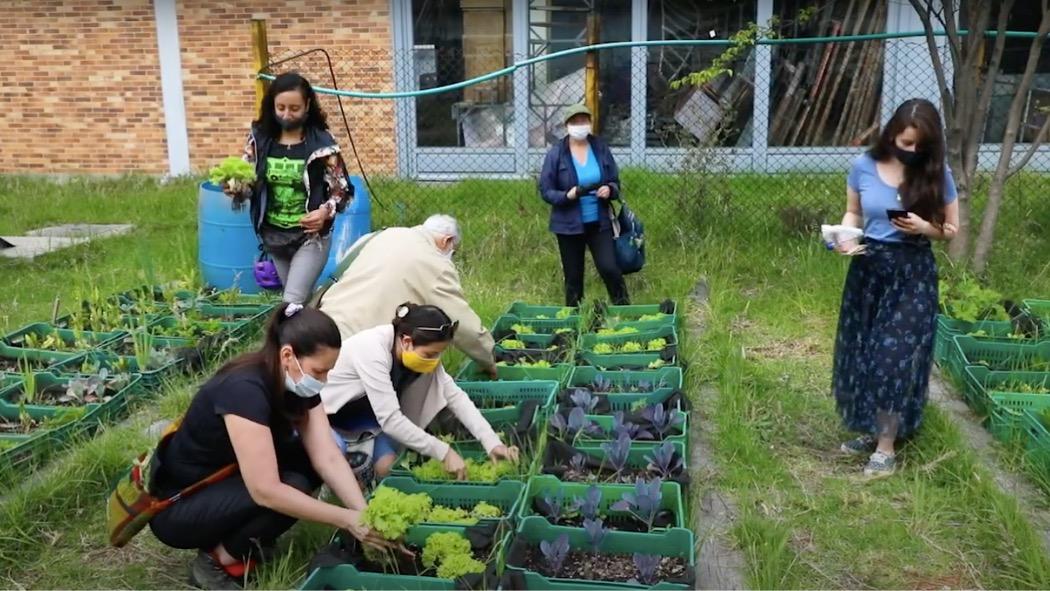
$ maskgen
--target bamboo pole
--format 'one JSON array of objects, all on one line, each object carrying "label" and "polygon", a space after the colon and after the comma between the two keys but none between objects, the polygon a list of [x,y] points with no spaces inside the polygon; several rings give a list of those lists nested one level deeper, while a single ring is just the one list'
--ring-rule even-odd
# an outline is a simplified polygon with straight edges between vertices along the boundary
[{"label": "bamboo pole", "polygon": [[[266,24],[265,19],[251,19],[251,32],[254,74],[257,74],[265,69],[269,63],[269,59]],[[257,114],[261,109],[262,102],[268,87],[268,81],[257,78],[255,82],[256,106]]]},{"label": "bamboo pole", "polygon": [[[601,130],[600,125],[599,94],[598,90],[599,74],[599,57],[597,51],[589,51],[586,55],[585,84],[585,102],[591,113],[593,133],[597,134]],[[587,45],[595,45],[600,42],[599,27],[599,16],[596,10],[591,10],[587,16]]]}]

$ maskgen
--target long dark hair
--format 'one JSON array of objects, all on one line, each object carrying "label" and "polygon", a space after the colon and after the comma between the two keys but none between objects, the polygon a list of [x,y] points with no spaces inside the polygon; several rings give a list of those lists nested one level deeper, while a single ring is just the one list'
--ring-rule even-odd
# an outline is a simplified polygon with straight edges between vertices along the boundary
[{"label": "long dark hair", "polygon": [[915,166],[904,166],[904,179],[898,189],[903,205],[909,210],[939,227],[943,226],[945,219],[943,196],[945,189],[945,167],[946,145],[941,116],[936,107],[927,99],[913,98],[900,105],[884,128],[876,143],[869,152],[875,161],[884,162],[894,156],[895,138],[909,127],[916,127],[919,136],[916,151],[923,154],[922,161]]},{"label": "long dark hair", "polygon": [[242,355],[229,361],[217,371],[218,376],[244,368],[261,369],[266,377],[272,409],[291,423],[300,419],[305,412],[300,408],[291,408],[286,403],[284,379],[280,361],[280,349],[285,345],[290,345],[296,357],[306,357],[314,354],[324,347],[338,350],[342,343],[339,330],[335,322],[326,314],[315,308],[305,307],[289,317],[286,313],[288,303],[281,303],[268,321],[262,348]]},{"label": "long dark hair", "polygon": [[306,79],[296,72],[287,72],[279,75],[270,84],[261,104],[258,119],[253,122],[254,126],[259,128],[268,136],[272,138],[280,138],[282,131],[275,109],[275,97],[284,92],[297,90],[308,104],[304,126],[324,130],[328,129],[327,119],[316,94],[311,85]]},{"label": "long dark hair", "polygon": [[410,302],[406,302],[397,307],[392,323],[394,328],[395,339],[405,335],[410,336],[414,345],[419,345],[423,346],[452,340],[459,322],[453,322],[447,314],[438,307],[430,305],[418,305]]}]

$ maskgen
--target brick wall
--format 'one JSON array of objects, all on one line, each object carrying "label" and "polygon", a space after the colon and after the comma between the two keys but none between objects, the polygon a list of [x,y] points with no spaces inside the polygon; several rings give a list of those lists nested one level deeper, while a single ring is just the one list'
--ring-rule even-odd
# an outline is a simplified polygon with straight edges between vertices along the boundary
[{"label": "brick wall", "polygon": [[[159,66],[153,9],[151,0],[78,0],[74,2],[13,0],[0,13],[0,97],[5,105],[6,129],[0,147],[0,172],[79,173],[167,172],[167,158]],[[359,90],[393,90],[389,4],[387,0],[316,0],[306,3],[289,0],[180,0],[177,5],[183,80],[192,168],[204,170],[230,154],[238,154],[255,113],[250,21],[255,16],[266,18],[272,58],[320,46],[331,51],[341,87]],[[393,102],[344,100],[349,122],[368,173],[393,171],[395,157]],[[333,131],[348,154],[352,174],[356,170],[334,98],[322,99]],[[317,56],[292,64],[319,85],[329,86],[328,73]]]},{"label": "brick wall", "polygon": [[[374,91],[393,90],[393,68],[389,5],[388,0],[316,0],[306,3],[290,0],[241,1],[185,0],[178,5],[184,88],[189,131],[191,166],[205,169],[224,157],[239,152],[251,120],[255,117],[250,21],[253,16],[266,17],[270,55],[273,60],[318,47],[328,50],[333,58],[340,88]],[[394,117],[392,101],[342,100],[362,160],[368,172],[391,172],[395,164]],[[330,86],[330,75],[322,56],[315,54],[286,65],[300,71],[317,86]],[[321,98],[331,127],[345,152],[352,175],[357,170],[334,97]]]},{"label": "brick wall", "polygon": [[0,173],[106,173],[136,170],[159,172],[167,170],[164,122],[153,8],[150,0],[77,0],[73,3],[59,0],[9,0],[0,12],[0,99],[3,105],[5,130],[0,145]]}]

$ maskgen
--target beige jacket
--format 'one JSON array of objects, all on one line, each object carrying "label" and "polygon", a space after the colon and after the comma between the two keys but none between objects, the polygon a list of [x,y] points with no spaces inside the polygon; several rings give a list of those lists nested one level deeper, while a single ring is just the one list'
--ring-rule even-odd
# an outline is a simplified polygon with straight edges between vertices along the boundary
[{"label": "beige jacket", "polygon": [[358,242],[354,248],[361,249],[346,271],[321,299],[320,308],[335,320],[344,339],[366,329],[393,321],[396,306],[405,302],[437,306],[459,324],[453,344],[485,368],[495,364],[492,352],[494,340],[465,298],[458,273],[451,259],[439,251],[430,233],[420,225],[412,228],[396,227],[377,232],[362,248]]},{"label": "beige jacket", "polygon": [[429,381],[429,387],[423,391],[411,388],[399,399],[390,378],[393,361],[394,333],[393,325],[388,323],[359,332],[343,342],[336,365],[329,373],[327,382],[320,395],[327,414],[333,414],[348,403],[366,396],[383,432],[409,448],[432,458],[443,460],[449,448],[448,444],[423,430],[446,406],[481,444],[487,452],[501,444],[501,440],[470,399],[440,365]]}]

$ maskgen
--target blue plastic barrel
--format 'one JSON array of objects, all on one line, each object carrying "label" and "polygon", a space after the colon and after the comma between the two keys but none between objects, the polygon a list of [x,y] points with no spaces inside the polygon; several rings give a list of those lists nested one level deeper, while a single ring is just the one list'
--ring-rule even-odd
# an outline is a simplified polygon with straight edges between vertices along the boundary
[{"label": "blue plastic barrel", "polygon": [[355,196],[353,200],[344,211],[336,216],[332,232],[332,244],[328,260],[318,280],[317,286],[328,280],[337,267],[339,262],[354,243],[362,236],[371,232],[371,207],[370,198],[367,187],[360,176],[350,176],[351,181],[355,189]]},{"label": "blue plastic barrel", "polygon": [[255,282],[253,271],[254,264],[259,253],[259,243],[251,222],[247,203],[238,211],[233,211],[231,199],[223,193],[219,187],[209,182],[200,184],[198,204],[198,261],[203,281],[208,285],[221,289],[228,289],[235,286],[243,293],[258,293],[260,289]]}]

